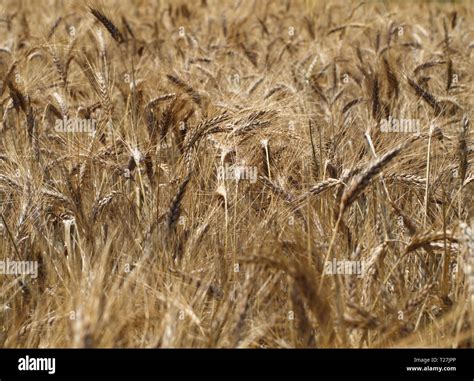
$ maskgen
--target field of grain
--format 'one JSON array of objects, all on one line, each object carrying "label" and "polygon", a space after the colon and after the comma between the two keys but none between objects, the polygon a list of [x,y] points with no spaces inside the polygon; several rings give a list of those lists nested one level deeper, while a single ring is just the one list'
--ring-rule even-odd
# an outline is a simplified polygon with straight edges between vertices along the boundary
[{"label": "field of grain", "polygon": [[279,0],[124,1],[0,0],[0,347],[239,347],[243,348],[346,347],[474,347],[474,167],[472,127],[474,36],[474,8],[472,2],[301,1]]}]

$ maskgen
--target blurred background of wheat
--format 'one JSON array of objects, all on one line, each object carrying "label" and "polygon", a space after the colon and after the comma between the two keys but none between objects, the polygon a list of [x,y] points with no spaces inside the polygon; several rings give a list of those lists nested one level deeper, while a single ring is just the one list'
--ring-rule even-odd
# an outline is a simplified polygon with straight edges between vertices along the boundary
[{"label": "blurred background of wheat", "polygon": [[[0,260],[37,260],[41,266],[37,279],[0,275],[0,347],[473,347],[474,332],[471,296],[474,292],[472,127],[474,34],[472,2],[426,2],[268,1],[112,1],[96,2],[2,0],[0,14],[0,228]],[[325,259],[361,260],[369,265],[364,277],[344,275],[322,277]],[[421,134],[381,133],[379,123],[388,116],[420,120]],[[67,117],[97,120],[94,134],[57,132],[56,121]],[[218,179],[219,165],[257,167],[258,181]]]}]

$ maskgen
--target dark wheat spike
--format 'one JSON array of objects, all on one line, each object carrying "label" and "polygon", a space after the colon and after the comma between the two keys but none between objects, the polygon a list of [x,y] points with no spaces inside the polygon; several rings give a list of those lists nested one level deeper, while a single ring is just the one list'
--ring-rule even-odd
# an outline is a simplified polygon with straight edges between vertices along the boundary
[{"label": "dark wheat spike", "polygon": [[167,217],[166,224],[169,230],[172,231],[175,227],[177,221],[181,213],[181,204],[185,194],[189,180],[190,182],[192,171],[186,177],[179,187],[177,192],[170,205]]},{"label": "dark wheat spike", "polygon": [[457,18],[458,14],[455,10],[452,15],[451,22],[451,28],[454,29],[456,27],[457,23]]},{"label": "dark wheat spike", "polygon": [[393,97],[398,98],[399,92],[399,83],[397,78],[387,59],[385,57],[383,60],[385,72],[386,74],[387,80],[389,84],[389,97],[395,96]]},{"label": "dark wheat spike", "polygon": [[170,82],[187,93],[198,106],[201,106],[202,100],[200,94],[196,91],[189,85],[179,78],[168,73],[167,77]]},{"label": "dark wheat spike", "polygon": [[363,98],[357,98],[349,102],[344,106],[342,110],[342,114],[345,114],[350,109],[354,106],[358,104],[363,101]]},{"label": "dark wheat spike", "polygon": [[149,135],[150,141],[152,145],[155,145],[157,141],[157,119],[152,109],[146,106],[145,111],[145,117],[148,135]]},{"label": "dark wheat spike", "polygon": [[151,108],[155,107],[159,104],[166,101],[176,98],[176,94],[174,93],[168,93],[170,94],[165,94],[161,96],[156,97],[149,101],[149,102],[146,107],[147,108]]},{"label": "dark wheat spike", "polygon": [[372,102],[372,115],[375,121],[380,121],[381,116],[380,97],[379,91],[380,93],[379,81],[377,75],[375,75],[373,80],[371,92]]},{"label": "dark wheat spike", "polygon": [[12,98],[14,107],[18,112],[20,108],[26,115],[27,109],[27,104],[24,96],[21,92],[21,91],[16,88],[12,81],[9,81],[7,85],[10,91],[10,97]]},{"label": "dark wheat spike", "polygon": [[407,80],[409,84],[414,90],[418,96],[422,97],[434,110],[437,115],[441,112],[441,108],[439,103],[433,95],[424,89],[419,86],[416,82],[411,79],[407,77]]},{"label": "dark wheat spike", "polygon": [[125,40],[122,34],[119,29],[115,26],[113,22],[102,13],[98,10],[91,7],[90,11],[93,15],[107,30],[115,41],[119,44],[123,43]]},{"label": "dark wheat spike", "polygon": [[444,64],[447,62],[443,61],[428,61],[424,63],[419,65],[414,69],[413,73],[416,75],[421,71],[435,66]]},{"label": "dark wheat spike", "polygon": [[[164,102],[168,100],[175,99],[175,94],[165,94],[165,95],[157,97],[151,100],[146,106],[144,111],[145,113],[145,117],[147,129],[152,145],[155,145],[157,142],[157,134],[159,125],[158,120],[160,119],[155,116],[154,109],[159,103]],[[164,116],[161,121],[167,122],[167,120]],[[168,123],[164,123],[166,130],[169,124]],[[167,131],[166,131],[162,131],[164,132],[163,139]]]},{"label": "dark wheat spike", "polygon": [[354,178],[345,190],[341,198],[340,213],[342,214],[357,198],[364,190],[367,186],[372,178],[379,174],[386,165],[401,152],[401,150],[409,143],[400,145],[389,151],[368,166],[364,171]]},{"label": "dark wheat spike", "polygon": [[453,66],[452,61],[453,60],[449,59],[447,65],[447,77],[446,90],[448,93],[450,89],[451,89],[453,77]]},{"label": "dark wheat spike", "polygon": [[123,15],[122,17],[122,22],[125,28],[128,33],[132,38],[133,39],[135,39],[135,35],[132,28],[131,27],[127,20]]},{"label": "dark wheat spike", "polygon": [[443,43],[444,41],[445,49],[448,50],[449,48],[449,33],[448,28],[445,17],[443,20],[444,40]]},{"label": "dark wheat spike", "polygon": [[460,160],[459,169],[459,175],[461,180],[461,184],[464,182],[466,175],[468,167],[468,143],[469,129],[470,123],[467,115],[464,115],[462,121],[462,125],[458,140],[459,154],[459,162]]},{"label": "dark wheat spike", "polygon": [[50,31],[47,38],[48,40],[51,39],[51,38],[57,29],[58,27],[61,23],[63,19],[63,17],[58,17],[60,18],[57,18]]}]

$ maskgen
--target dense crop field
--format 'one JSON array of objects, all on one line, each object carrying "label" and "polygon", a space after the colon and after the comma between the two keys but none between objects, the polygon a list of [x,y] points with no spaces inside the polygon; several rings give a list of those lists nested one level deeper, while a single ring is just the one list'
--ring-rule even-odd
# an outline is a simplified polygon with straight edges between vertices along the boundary
[{"label": "dense crop field", "polygon": [[299,1],[282,0],[120,1],[0,0],[0,347],[407,347],[474,347],[474,169],[472,126],[474,55],[474,8],[471,2]]}]

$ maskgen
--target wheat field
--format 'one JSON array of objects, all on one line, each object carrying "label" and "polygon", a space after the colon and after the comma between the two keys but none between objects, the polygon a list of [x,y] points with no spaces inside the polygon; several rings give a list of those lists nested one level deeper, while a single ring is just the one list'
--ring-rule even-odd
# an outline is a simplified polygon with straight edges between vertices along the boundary
[{"label": "wheat field", "polygon": [[272,0],[130,1],[0,0],[0,347],[262,348],[291,348],[474,347],[474,238],[472,125],[474,37],[474,9],[472,2],[308,1]]}]

